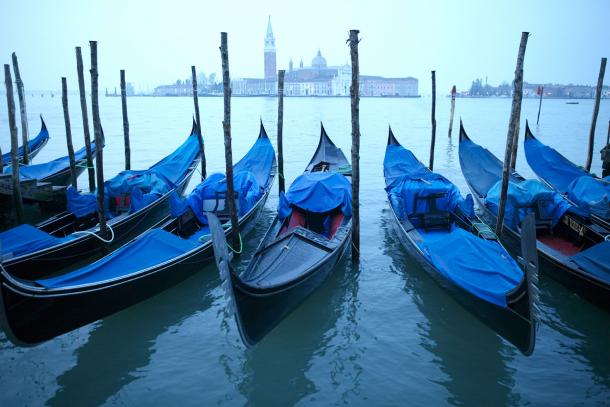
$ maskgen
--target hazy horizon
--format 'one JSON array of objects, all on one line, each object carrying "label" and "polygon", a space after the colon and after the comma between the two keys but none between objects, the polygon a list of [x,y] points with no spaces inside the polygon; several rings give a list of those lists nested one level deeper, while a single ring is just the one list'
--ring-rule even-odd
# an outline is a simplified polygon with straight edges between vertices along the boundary
[{"label": "hazy horizon", "polygon": [[380,1],[374,4],[342,1],[332,2],[313,1],[295,8],[278,1],[248,2],[227,1],[222,3],[181,1],[171,7],[157,1],[133,1],[124,3],[114,0],[101,4],[68,0],[58,4],[38,0],[29,2],[12,2],[6,5],[0,19],[0,53],[3,63],[10,63],[12,51],[17,53],[26,90],[58,90],[63,76],[67,76],[70,92],[77,89],[74,46],[82,46],[85,69],[89,69],[89,40],[97,40],[101,91],[118,86],[120,69],[126,69],[127,79],[139,92],[190,77],[191,64],[208,75],[213,72],[220,77],[220,31],[228,32],[231,77],[263,77],[263,40],[269,15],[276,40],[278,69],[287,69],[291,57],[297,67],[300,59],[307,67],[319,48],[329,65],[341,65],[349,61],[349,52],[346,42],[349,29],[360,29],[360,74],[393,77],[413,76],[419,79],[419,94],[430,94],[430,70],[436,70],[438,92],[445,95],[454,83],[460,91],[469,88],[473,79],[482,78],[495,85],[512,81],[520,33],[527,30],[531,33],[526,54],[524,80],[530,82],[594,85],[597,80],[600,58],[610,55],[610,28],[605,20],[610,13],[610,4],[603,1],[588,1],[577,4],[565,1],[528,3],[519,1],[490,5],[484,1],[469,1],[464,3]]}]

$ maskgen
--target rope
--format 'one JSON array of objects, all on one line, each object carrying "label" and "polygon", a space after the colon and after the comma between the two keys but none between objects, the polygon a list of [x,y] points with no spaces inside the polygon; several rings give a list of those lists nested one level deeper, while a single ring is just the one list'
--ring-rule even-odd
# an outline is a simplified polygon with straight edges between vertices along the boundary
[{"label": "rope", "polygon": [[114,232],[111,226],[107,224],[107,228],[111,231],[111,236],[110,240],[107,240],[103,238],[95,233],[90,231],[78,231],[73,233],[74,235],[78,234],[91,235],[97,238],[101,241],[105,243],[111,243],[114,239]]},{"label": "rope", "polygon": [[228,248],[233,252],[236,254],[241,254],[243,250],[243,244],[242,240],[241,233],[238,234],[239,237],[240,247],[239,251],[236,251],[232,246],[227,243]]},{"label": "rope", "polygon": [[82,163],[75,163],[76,168],[77,167],[80,167],[89,169],[93,169],[96,167],[92,166],[87,166],[86,161],[81,164]]}]

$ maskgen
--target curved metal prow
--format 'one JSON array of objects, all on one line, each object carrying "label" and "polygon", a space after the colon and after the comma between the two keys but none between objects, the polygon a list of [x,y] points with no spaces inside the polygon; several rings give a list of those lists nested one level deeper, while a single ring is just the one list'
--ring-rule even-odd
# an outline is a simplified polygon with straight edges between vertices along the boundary
[{"label": "curved metal prow", "polygon": [[461,117],[460,120],[460,126],[459,141],[470,141],[470,139],[467,134],[464,128],[463,123]]},{"label": "curved metal prow", "polygon": [[40,115],[41,125],[41,131],[47,130],[48,132],[47,127],[42,115]]},{"label": "curved metal prow", "polygon": [[387,145],[401,145],[395,137],[391,128],[391,126],[389,126],[389,131]]},{"label": "curved metal prow", "polygon": [[258,138],[268,138],[268,136],[265,128],[263,124],[262,119],[260,121],[260,125],[259,134]]},{"label": "curved metal prow", "polygon": [[531,132],[528,121],[526,118],[525,138],[526,140],[529,139],[536,139],[532,132]]}]

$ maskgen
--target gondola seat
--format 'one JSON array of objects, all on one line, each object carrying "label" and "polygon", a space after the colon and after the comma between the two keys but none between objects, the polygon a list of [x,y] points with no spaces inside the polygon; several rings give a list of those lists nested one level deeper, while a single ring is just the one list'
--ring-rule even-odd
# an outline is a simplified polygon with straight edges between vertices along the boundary
[{"label": "gondola seat", "polygon": [[423,212],[416,212],[409,215],[409,219],[418,227],[420,227],[427,231],[431,229],[446,229],[449,231],[451,228],[451,216],[448,211],[439,209],[437,205],[437,200],[447,198],[447,193],[443,192],[439,193],[431,193],[421,196],[416,193],[414,198],[416,211],[420,205],[418,205],[420,201],[425,203],[424,207],[428,209]]}]

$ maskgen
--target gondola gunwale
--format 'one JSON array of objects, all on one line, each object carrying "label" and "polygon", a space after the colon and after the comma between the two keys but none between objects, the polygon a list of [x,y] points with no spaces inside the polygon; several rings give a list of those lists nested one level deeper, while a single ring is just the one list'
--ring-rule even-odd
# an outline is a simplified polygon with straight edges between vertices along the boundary
[{"label": "gondola gunwale", "polygon": [[[535,313],[530,304],[530,298],[534,284],[527,272],[523,270],[523,277],[517,286],[505,294],[507,301],[507,307],[503,308],[482,299],[458,285],[454,282],[442,275],[417,244],[417,240],[423,240],[423,238],[412,223],[408,219],[400,220],[392,204],[388,202],[392,216],[394,227],[398,228],[397,233],[400,242],[410,255],[415,258],[430,277],[442,288],[449,293],[454,300],[497,334],[518,348],[526,357],[533,353],[536,335]],[[513,317],[529,326],[527,346],[522,347],[498,332],[500,324],[497,329],[494,321],[490,316],[494,314],[503,315],[505,320],[510,323]],[[522,302],[526,302],[529,313],[529,318],[511,308],[510,305],[518,306]],[[400,145],[390,127],[387,145]],[[520,293],[522,294],[513,299],[516,295]],[[502,245],[498,239],[498,244]]]}]

